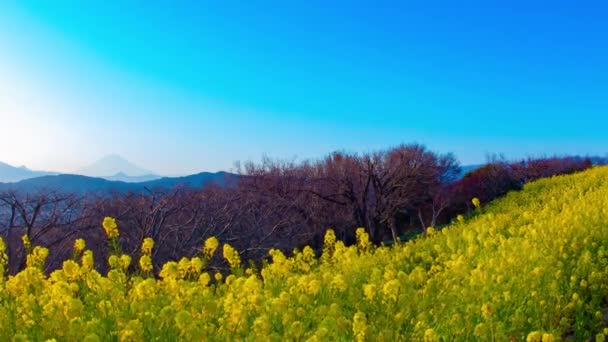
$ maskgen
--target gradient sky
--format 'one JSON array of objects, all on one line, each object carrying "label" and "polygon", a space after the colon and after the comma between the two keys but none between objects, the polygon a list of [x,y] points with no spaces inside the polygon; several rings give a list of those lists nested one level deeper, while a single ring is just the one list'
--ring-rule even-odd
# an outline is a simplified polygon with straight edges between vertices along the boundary
[{"label": "gradient sky", "polygon": [[281,158],[315,158],[337,149],[364,152],[406,142],[420,142],[439,152],[454,152],[463,164],[483,162],[488,153],[504,153],[508,158],[557,153],[607,155],[608,147],[608,1],[576,1],[519,2],[423,1],[382,2],[274,1],[166,1],[1,1],[0,5],[0,161],[54,171],[71,171],[113,152],[137,164],[162,174],[182,174],[203,171],[229,170],[237,160],[259,160],[262,155]]}]

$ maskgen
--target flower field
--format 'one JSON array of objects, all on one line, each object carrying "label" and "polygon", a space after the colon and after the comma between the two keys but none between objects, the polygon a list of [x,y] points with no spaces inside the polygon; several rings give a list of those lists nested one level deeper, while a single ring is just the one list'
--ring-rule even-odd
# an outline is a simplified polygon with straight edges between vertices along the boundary
[{"label": "flower field", "polygon": [[[431,228],[426,236],[390,247],[371,246],[364,229],[357,230],[358,245],[347,247],[328,230],[322,255],[317,256],[311,248],[305,248],[288,257],[275,250],[271,251],[270,262],[259,270],[245,266],[236,250],[214,238],[207,239],[198,256],[164,264],[157,277],[153,276],[152,257],[154,241],[146,239],[136,260],[119,252],[120,228],[112,218],[103,221],[112,255],[109,259],[110,271],[104,276],[94,269],[94,255],[87,250],[85,240],[76,240],[73,259],[64,261],[63,268],[46,276],[42,270],[48,250],[23,241],[29,252],[26,269],[8,278],[0,266],[0,340],[135,341],[207,340],[296,341],[350,340],[363,341],[413,341],[527,340],[532,341],[587,340],[603,341],[608,331],[608,167],[596,167],[586,172],[536,181],[488,205],[479,207],[474,214],[438,231]],[[230,276],[210,271],[206,261],[220,252],[232,269]],[[4,265],[7,259],[4,243],[0,243],[0,263]]]}]

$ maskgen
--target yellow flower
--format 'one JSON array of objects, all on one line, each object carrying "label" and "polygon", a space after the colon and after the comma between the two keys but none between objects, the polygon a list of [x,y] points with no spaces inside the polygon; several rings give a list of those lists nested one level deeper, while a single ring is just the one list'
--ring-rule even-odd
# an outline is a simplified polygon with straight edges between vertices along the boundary
[{"label": "yellow flower", "polygon": [[538,331],[534,331],[530,333],[529,333],[526,338],[526,342],[541,342],[542,340],[542,333]]},{"label": "yellow flower", "polygon": [[476,197],[472,199],[472,204],[473,204],[475,208],[480,208],[481,204],[479,199]]},{"label": "yellow flower", "polygon": [[28,250],[31,248],[31,243],[29,238],[28,235],[24,234],[21,238],[25,249]]},{"label": "yellow flower", "polygon": [[27,255],[26,262],[26,266],[29,267],[34,267],[43,268],[45,261],[49,254],[49,250],[46,248],[39,246],[34,247],[34,248],[31,253]]},{"label": "yellow flower", "polygon": [[86,244],[84,240],[80,238],[74,241],[74,251],[78,254],[82,252],[86,247]]},{"label": "yellow flower", "polygon": [[360,252],[367,252],[371,245],[368,234],[366,233],[365,228],[359,227],[361,228],[357,228],[356,233],[356,235],[357,245]]},{"label": "yellow flower", "polygon": [[82,268],[87,271],[91,271],[94,267],[94,261],[93,252],[89,250],[88,250],[83,253],[81,260]]},{"label": "yellow flower", "polygon": [[233,247],[228,244],[224,244],[223,247],[223,256],[228,262],[231,268],[237,267],[240,266],[241,261],[240,258],[238,251],[236,251]]},{"label": "yellow flower", "polygon": [[194,274],[199,274],[203,269],[205,265],[202,259],[198,257],[193,257],[190,261],[190,272]]},{"label": "yellow flower", "polygon": [[180,278],[184,278],[189,273],[190,269],[190,260],[187,258],[186,257],[182,257],[178,263],[178,268],[180,276]]},{"label": "yellow flower", "polygon": [[356,341],[359,342],[365,341],[365,337],[367,332],[367,320],[365,314],[359,311],[356,312],[354,316],[353,321],[353,334],[355,338]]},{"label": "yellow flower", "polygon": [[336,274],[333,278],[330,284],[331,288],[336,290],[339,292],[345,291],[346,290],[348,286],[342,274]]},{"label": "yellow flower", "polygon": [[482,317],[485,319],[489,319],[493,314],[493,310],[492,309],[489,305],[484,303],[481,308]]},{"label": "yellow flower", "polygon": [[154,246],[154,240],[151,238],[148,237],[144,239],[142,243],[141,250],[142,254],[147,255],[151,255],[152,250]]},{"label": "yellow flower", "polygon": [[80,275],[80,267],[75,261],[71,260],[67,260],[63,262],[63,266],[62,269],[65,275],[69,280],[73,280],[77,279]]},{"label": "yellow flower", "polygon": [[333,229],[328,229],[324,237],[324,246],[330,248],[334,246],[336,242],[336,237],[335,233]]},{"label": "yellow flower", "polygon": [[105,231],[109,239],[114,239],[119,237],[119,232],[117,224],[115,219],[110,217],[105,217],[102,224]]},{"label": "yellow flower", "polygon": [[542,336],[542,342],[555,342],[562,339],[558,339],[552,334],[548,333],[544,333]]},{"label": "yellow flower", "polygon": [[141,271],[145,273],[151,272],[153,269],[152,259],[150,255],[145,254],[140,257],[139,264]]},{"label": "yellow flower", "polygon": [[179,271],[177,262],[173,261],[168,261],[170,262],[165,263],[162,268],[159,274],[160,277],[164,279],[177,279],[179,276]]},{"label": "yellow flower", "polygon": [[141,322],[137,319],[135,320],[128,321],[124,328],[119,332],[119,341],[143,341],[143,326]]},{"label": "yellow flower", "polygon": [[374,299],[376,292],[376,286],[372,284],[367,284],[363,286],[364,296],[370,301],[372,301]]},{"label": "yellow flower", "polygon": [[215,252],[219,245],[219,241],[216,237],[212,236],[205,240],[203,250],[204,255],[208,258],[211,258],[215,253]]},{"label": "yellow flower", "polygon": [[325,234],[324,239],[322,258],[323,262],[328,262],[333,259],[332,258],[336,249],[336,237],[335,233],[333,229],[328,229]]},{"label": "yellow flower", "polygon": [[321,287],[321,283],[318,280],[314,279],[307,284],[307,293],[312,294],[310,295],[315,295],[319,292]]},{"label": "yellow flower", "polygon": [[423,341],[426,342],[431,342],[438,341],[439,339],[438,335],[436,333],[433,329],[426,329],[424,333]]},{"label": "yellow flower", "polygon": [[207,286],[210,282],[211,280],[210,275],[206,272],[205,272],[201,274],[198,279],[198,283],[203,286]]},{"label": "yellow flower", "polygon": [[121,268],[125,271],[129,268],[130,265],[132,260],[130,256],[125,254],[124,254],[120,256],[120,264]]},{"label": "yellow flower", "polygon": [[393,279],[384,284],[382,291],[385,297],[393,301],[397,301],[400,289],[400,284],[398,280],[397,279]]},{"label": "yellow flower", "polygon": [[231,285],[236,279],[236,277],[232,274],[231,274],[226,277],[225,282],[227,285]]},{"label": "yellow flower", "polygon": [[0,236],[0,281],[4,277],[8,260],[8,256],[6,252],[6,246],[4,241]]},{"label": "yellow flower", "polygon": [[110,257],[109,255],[108,262],[109,264],[112,269],[116,269],[121,267],[120,260],[120,258],[119,257],[115,255],[111,255]]}]

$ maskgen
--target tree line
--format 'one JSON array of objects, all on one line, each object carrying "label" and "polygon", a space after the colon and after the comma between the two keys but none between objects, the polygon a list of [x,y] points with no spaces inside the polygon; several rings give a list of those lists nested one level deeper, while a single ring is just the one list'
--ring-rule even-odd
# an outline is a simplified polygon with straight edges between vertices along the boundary
[{"label": "tree line", "polygon": [[[73,240],[83,237],[96,256],[98,269],[105,270],[108,252],[101,222],[106,215],[116,218],[120,228],[120,242],[122,250],[134,257],[139,257],[139,249],[144,238],[151,237],[156,241],[153,258],[156,269],[165,262],[199,253],[204,240],[211,235],[235,247],[243,259],[258,262],[266,257],[270,248],[277,248],[286,252],[309,245],[320,251],[324,232],[331,227],[339,238],[348,243],[354,242],[356,227],[364,227],[375,244],[397,240],[404,234],[419,232],[448,223],[457,215],[472,210],[471,198],[477,198],[484,204],[537,178],[580,171],[593,165],[589,159],[577,157],[557,157],[530,159],[514,162],[495,160],[461,177],[461,169],[454,155],[436,153],[419,144],[408,144],[368,153],[334,152],[321,159],[298,162],[265,158],[260,163],[246,162],[236,177],[227,175],[226,186],[213,185],[202,188],[177,187],[167,190],[151,189],[146,193],[114,194],[110,196],[66,194],[48,190],[32,193],[0,192],[0,235],[6,241],[9,258],[9,272],[14,273],[24,266],[26,254],[21,239],[26,234],[32,244],[47,246],[50,250],[47,266],[48,271],[60,267],[60,261],[71,256]],[[222,268],[219,258],[214,265]]]}]

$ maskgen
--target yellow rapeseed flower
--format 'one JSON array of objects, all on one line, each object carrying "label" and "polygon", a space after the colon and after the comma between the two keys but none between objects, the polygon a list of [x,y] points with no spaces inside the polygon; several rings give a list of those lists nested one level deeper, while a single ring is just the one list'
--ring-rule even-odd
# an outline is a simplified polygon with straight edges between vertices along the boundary
[{"label": "yellow rapeseed flower", "polygon": [[324,246],[330,248],[334,246],[336,242],[336,237],[335,233],[333,229],[328,229],[325,234],[324,239]]},{"label": "yellow rapeseed flower", "polygon": [[364,295],[367,300],[371,301],[374,299],[376,292],[376,286],[372,284],[365,284],[363,287]]},{"label": "yellow rapeseed flower", "polygon": [[190,272],[194,274],[199,274],[203,269],[205,265],[202,259],[198,257],[192,257],[190,261]]},{"label": "yellow rapeseed flower", "polygon": [[29,250],[31,247],[31,243],[28,235],[26,234],[25,234],[21,237],[25,250]]},{"label": "yellow rapeseed flower", "polygon": [[203,286],[207,286],[210,283],[211,279],[210,275],[206,272],[205,272],[201,274],[198,279],[198,283]]},{"label": "yellow rapeseed flower", "polygon": [[180,278],[184,278],[190,271],[190,261],[188,258],[184,257],[182,257],[178,263],[178,271],[179,269]]},{"label": "yellow rapeseed flower", "polygon": [[212,236],[208,238],[207,238],[204,243],[203,250],[204,255],[208,258],[211,258],[215,253],[219,245],[219,241],[216,237]]},{"label": "yellow rapeseed flower", "polygon": [[224,244],[223,247],[223,256],[228,262],[231,268],[233,268],[239,266],[241,262],[239,254],[232,246],[228,244]]},{"label": "yellow rapeseed flower", "polygon": [[147,255],[151,255],[152,250],[154,246],[154,240],[151,238],[148,237],[144,239],[142,243],[141,250],[142,254]]},{"label": "yellow rapeseed flower", "polygon": [[371,245],[368,234],[366,233],[365,228],[360,227],[356,229],[356,235],[357,245],[360,252],[364,252],[368,251]]},{"label": "yellow rapeseed flower", "polygon": [[71,260],[64,260],[62,269],[65,275],[69,280],[73,280],[77,279],[80,275],[80,267],[75,261]]},{"label": "yellow rapeseed flower", "polygon": [[489,304],[485,303],[481,306],[481,312],[482,316],[484,319],[488,319],[493,315],[493,311]]},{"label": "yellow rapeseed flower", "polygon": [[526,338],[526,342],[541,342],[542,340],[542,333],[539,331],[534,331],[530,333],[529,333]]},{"label": "yellow rapeseed flower", "polygon": [[365,314],[360,311],[356,311],[358,312],[354,314],[352,326],[353,324],[353,334],[356,342],[362,342],[366,340],[367,328],[367,320]]},{"label": "yellow rapeseed flower", "polygon": [[119,237],[119,232],[117,224],[115,219],[110,217],[105,217],[103,221],[102,225],[109,239],[115,239]]},{"label": "yellow rapeseed flower", "polygon": [[175,279],[179,278],[179,271],[177,262],[173,261],[171,261],[164,264],[159,274],[160,277],[164,279]]},{"label": "yellow rapeseed flower", "polygon": [[140,270],[145,273],[150,273],[153,269],[152,259],[150,255],[145,254],[140,257],[139,262]]},{"label": "yellow rapeseed flower", "polygon": [[132,260],[130,256],[126,254],[124,254],[120,256],[120,264],[121,268],[125,271],[129,268],[130,265]]},{"label": "yellow rapeseed flower", "polygon": [[94,266],[94,261],[93,252],[89,250],[88,250],[83,253],[81,260],[82,268],[87,271],[93,270]]},{"label": "yellow rapeseed flower", "polygon": [[108,263],[112,269],[116,269],[121,268],[120,258],[119,257],[115,255],[112,255],[108,257]]},{"label": "yellow rapeseed flower", "polygon": [[77,253],[81,253],[86,247],[86,241],[80,238],[74,241],[74,251]]},{"label": "yellow rapeseed flower", "polygon": [[434,330],[429,328],[425,330],[423,340],[425,342],[434,342],[439,340],[439,338],[435,331]]},{"label": "yellow rapeseed flower", "polygon": [[26,266],[28,267],[32,267],[43,268],[45,261],[49,254],[49,250],[47,248],[39,246],[37,246],[27,255],[26,262]]}]

